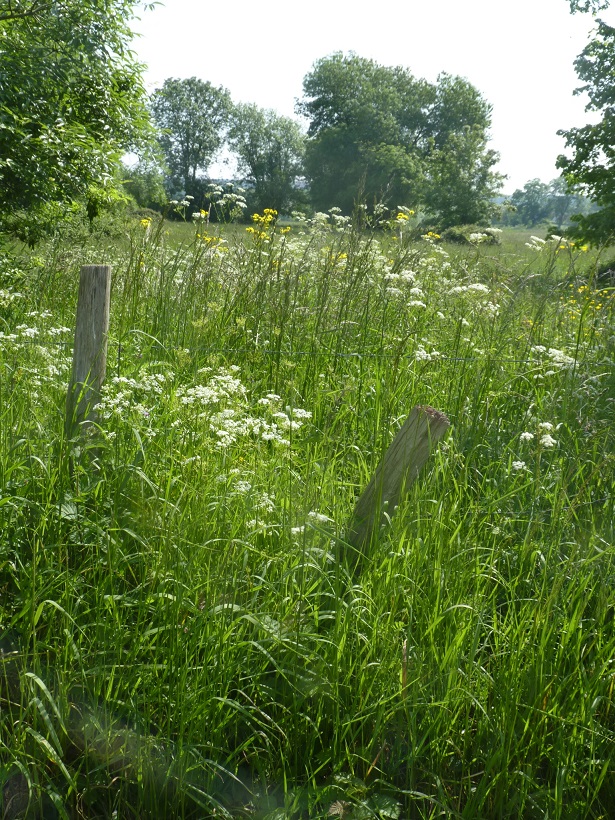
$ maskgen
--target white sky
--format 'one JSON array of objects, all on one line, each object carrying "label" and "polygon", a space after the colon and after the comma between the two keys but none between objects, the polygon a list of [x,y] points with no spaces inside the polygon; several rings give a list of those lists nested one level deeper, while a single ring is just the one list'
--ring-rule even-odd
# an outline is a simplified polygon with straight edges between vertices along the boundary
[{"label": "white sky", "polygon": [[[149,91],[161,86],[167,77],[184,78],[194,76],[229,89],[235,102],[251,102],[293,117],[295,100],[302,95],[302,79],[316,60],[335,51],[352,51],[385,65],[404,65],[416,76],[433,82],[441,71],[466,77],[493,106],[492,145],[502,156],[497,170],[508,175],[503,191],[509,193],[536,176],[547,183],[558,174],[554,161],[565,145],[557,130],[585,124],[591,118],[584,112],[585,100],[571,93],[579,84],[572,62],[585,46],[594,23],[590,15],[570,14],[567,0],[408,0],[395,3],[360,0],[310,0],[306,4],[236,0],[217,4],[200,0],[166,0],[152,11],[144,11],[133,28],[142,35],[133,42],[137,57],[148,66],[146,82]],[[615,26],[615,5],[601,18]]]}]

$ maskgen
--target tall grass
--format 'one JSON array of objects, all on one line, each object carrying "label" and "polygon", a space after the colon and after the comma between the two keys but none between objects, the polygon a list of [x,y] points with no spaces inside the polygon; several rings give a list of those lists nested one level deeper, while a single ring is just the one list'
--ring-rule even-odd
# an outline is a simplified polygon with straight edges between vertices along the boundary
[{"label": "tall grass", "polygon": [[[614,372],[613,292],[594,281],[594,258],[564,243],[548,242],[541,250],[507,246],[446,249],[433,241],[407,242],[395,232],[358,230],[334,212],[284,231],[262,220],[253,233],[216,234],[190,228],[168,237],[166,224],[130,227],[125,242],[79,246],[60,240],[30,253],[4,250],[0,284],[0,763],[6,816],[111,817],[327,817],[606,817],[615,805],[614,770]],[[358,580],[335,558],[356,498],[413,405],[430,404],[448,413],[452,429],[388,526],[372,545]],[[79,265],[103,261],[114,265],[108,378],[94,433],[65,441],[63,418]]]}]

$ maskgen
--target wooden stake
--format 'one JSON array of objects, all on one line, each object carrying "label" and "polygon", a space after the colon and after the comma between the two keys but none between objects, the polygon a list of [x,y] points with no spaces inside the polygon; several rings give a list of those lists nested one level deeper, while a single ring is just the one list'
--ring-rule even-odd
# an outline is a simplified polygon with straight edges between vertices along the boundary
[{"label": "wooden stake", "polygon": [[428,406],[416,406],[396,435],[366,488],[358,500],[353,513],[352,519],[344,540],[356,551],[357,561],[364,554],[374,534],[386,520],[394,514],[395,509],[412,485],[429,456],[430,448],[444,435],[450,424],[446,415]]},{"label": "wooden stake", "polygon": [[71,437],[78,425],[94,419],[94,411],[106,373],[107,339],[109,324],[111,272],[111,265],[89,265],[81,267],[77,311],[72,374],[67,396],[66,415],[66,427],[67,437]]}]

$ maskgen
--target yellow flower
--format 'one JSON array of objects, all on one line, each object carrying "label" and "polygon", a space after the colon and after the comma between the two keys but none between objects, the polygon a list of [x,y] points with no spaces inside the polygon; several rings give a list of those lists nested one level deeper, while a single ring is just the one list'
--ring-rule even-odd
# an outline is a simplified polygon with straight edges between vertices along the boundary
[{"label": "yellow flower", "polygon": [[151,222],[151,218],[144,218],[140,220],[140,225],[145,229],[146,229],[150,226]]}]

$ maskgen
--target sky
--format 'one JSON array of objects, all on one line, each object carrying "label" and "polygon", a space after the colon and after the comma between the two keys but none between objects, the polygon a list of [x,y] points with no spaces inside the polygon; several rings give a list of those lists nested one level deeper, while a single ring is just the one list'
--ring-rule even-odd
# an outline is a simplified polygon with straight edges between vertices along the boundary
[{"label": "sky", "polygon": [[[572,95],[580,83],[574,71],[574,60],[585,46],[596,23],[589,14],[570,15],[568,0],[406,0],[400,4],[361,0],[311,0],[307,3],[270,2],[262,4],[240,0],[217,5],[201,0],[165,0],[152,10],[142,11],[132,27],[138,35],[132,45],[138,59],[146,65],[145,82],[149,91],[161,86],[166,78],[197,77],[228,89],[234,102],[250,102],[294,118],[296,100],[302,96],[302,81],[316,60],[336,51],[352,52],[385,65],[403,65],[415,76],[434,82],[441,71],[467,78],[492,106],[491,146],[501,155],[495,170],[507,175],[502,192],[509,194],[535,177],[547,182],[559,175],[554,162],[565,146],[556,131],[586,124],[595,116],[585,112],[586,98]],[[600,18],[615,26],[615,4]],[[212,175],[223,174],[221,165],[211,168]]]}]

